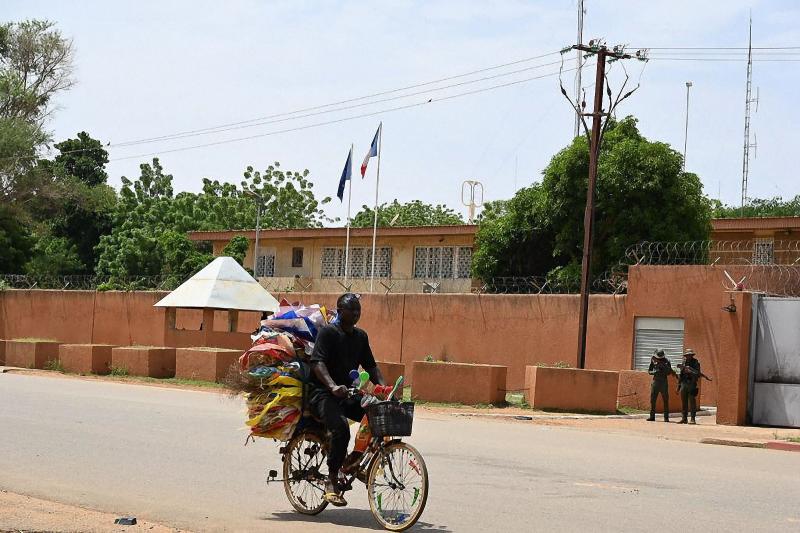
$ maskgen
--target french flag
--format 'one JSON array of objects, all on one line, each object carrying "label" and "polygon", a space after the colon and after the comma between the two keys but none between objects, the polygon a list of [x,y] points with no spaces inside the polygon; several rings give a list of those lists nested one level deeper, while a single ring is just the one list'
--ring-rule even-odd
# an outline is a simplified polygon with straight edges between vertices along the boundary
[{"label": "french flag", "polygon": [[377,130],[370,147],[369,151],[366,155],[361,166],[361,170],[362,180],[365,176],[366,171],[368,165],[369,159],[378,155],[379,145],[381,135],[382,125],[381,121]]},{"label": "french flag", "polygon": [[346,181],[351,180],[352,168],[352,155],[353,149],[351,147],[341,176],[337,192],[337,196],[342,202],[343,198]]}]

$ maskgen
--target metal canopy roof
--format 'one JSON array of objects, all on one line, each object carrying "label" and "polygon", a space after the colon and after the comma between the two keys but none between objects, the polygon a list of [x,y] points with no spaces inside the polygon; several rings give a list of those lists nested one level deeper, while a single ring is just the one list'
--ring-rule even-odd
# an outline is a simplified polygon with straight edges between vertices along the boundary
[{"label": "metal canopy roof", "polygon": [[251,311],[267,311],[278,312],[279,302],[251,276],[232,257],[217,257],[205,267],[153,306],[160,307],[191,308],[206,308]]}]

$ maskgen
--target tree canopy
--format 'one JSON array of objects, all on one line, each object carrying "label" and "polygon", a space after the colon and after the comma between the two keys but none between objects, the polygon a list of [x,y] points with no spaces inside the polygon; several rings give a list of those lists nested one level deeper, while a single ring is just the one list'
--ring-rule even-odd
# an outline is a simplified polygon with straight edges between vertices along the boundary
[{"label": "tree canopy", "polygon": [[713,218],[757,217],[800,216],[800,194],[793,198],[785,201],[780,197],[775,197],[766,199],[752,198],[743,206],[722,205],[719,201],[714,201],[713,212]]},{"label": "tree canopy", "polygon": [[[703,194],[701,182],[695,174],[682,171],[682,155],[664,143],[646,140],[639,132],[634,118],[627,117],[609,125],[602,144],[598,168],[595,229],[592,270],[595,275],[616,265],[623,258],[626,247],[642,240],[677,241],[707,239],[710,229],[711,204]],[[473,261],[473,273],[479,277],[549,275],[572,279],[579,276],[583,244],[583,227],[589,160],[588,142],[584,136],[580,136],[554,156],[544,171],[542,181],[520,191],[510,200],[484,213],[476,239],[476,250]]]},{"label": "tree canopy", "polygon": [[[465,224],[461,215],[444,205],[439,204],[435,205],[427,204],[417,200],[402,204],[395,199],[389,204],[381,204],[378,209],[378,227],[397,226],[419,226],[442,225],[454,225]],[[361,209],[353,218],[351,227],[372,227],[374,223],[374,210],[363,204]]]},{"label": "tree canopy", "polygon": [[[133,276],[159,276],[166,279],[165,286],[172,286],[190,276],[211,260],[210,250],[201,243],[190,241],[186,235],[188,231],[238,229],[250,229],[255,227],[257,203],[261,203],[261,226],[265,228],[318,227],[327,219],[319,206],[331,199],[317,200],[312,191],[313,184],[307,178],[308,172],[284,172],[276,162],[264,171],[255,171],[252,166],[247,168],[240,188],[232,184],[204,179],[202,193],[182,192],[174,195],[171,175],[165,173],[158,159],[153,159],[152,163],[140,165],[141,176],[134,182],[123,176],[119,200],[113,214],[113,228],[110,234],[102,237],[97,248],[98,255],[97,274],[121,280]],[[228,252],[243,261],[247,241],[239,239],[229,245]]]}]

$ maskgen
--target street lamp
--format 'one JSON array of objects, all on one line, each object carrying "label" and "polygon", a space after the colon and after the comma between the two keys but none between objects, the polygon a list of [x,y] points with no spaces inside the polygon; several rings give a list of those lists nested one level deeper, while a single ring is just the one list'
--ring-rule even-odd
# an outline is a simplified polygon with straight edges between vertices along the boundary
[{"label": "street lamp", "polygon": [[253,273],[255,278],[258,279],[258,274],[257,270],[258,260],[259,235],[260,229],[260,216],[263,200],[261,196],[251,190],[244,190],[244,193],[255,198],[257,207],[257,213],[255,233],[254,251],[253,268]]},{"label": "street lamp", "polygon": [[683,166],[683,170],[685,170],[686,164],[687,145],[688,139],[688,132],[689,110],[689,97],[690,89],[693,85],[691,81],[687,81],[685,85],[686,85],[686,110],[685,129],[684,152]]}]

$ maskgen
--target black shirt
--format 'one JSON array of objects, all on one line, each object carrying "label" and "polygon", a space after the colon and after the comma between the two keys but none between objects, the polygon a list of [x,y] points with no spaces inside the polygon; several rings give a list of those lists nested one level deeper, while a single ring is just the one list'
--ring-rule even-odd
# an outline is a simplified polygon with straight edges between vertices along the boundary
[{"label": "black shirt", "polygon": [[[318,333],[311,357],[311,362],[324,362],[331,377],[337,385],[351,386],[353,380],[349,376],[350,371],[360,366],[365,369],[370,369],[376,366],[375,360],[370,347],[367,333],[363,329],[355,328],[352,333],[347,333],[337,324],[325,325]],[[313,373],[312,382],[317,388],[328,389],[325,385],[320,382]]]}]

